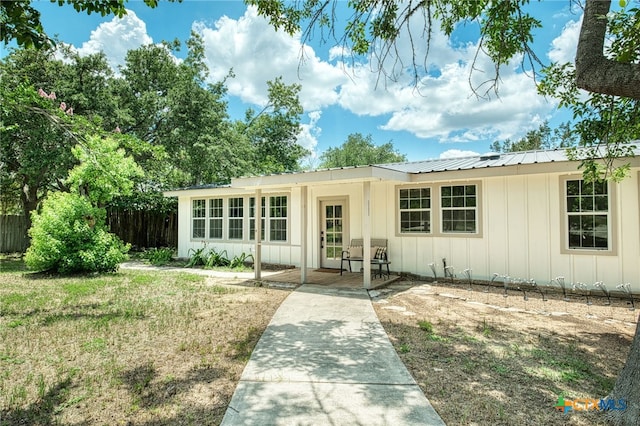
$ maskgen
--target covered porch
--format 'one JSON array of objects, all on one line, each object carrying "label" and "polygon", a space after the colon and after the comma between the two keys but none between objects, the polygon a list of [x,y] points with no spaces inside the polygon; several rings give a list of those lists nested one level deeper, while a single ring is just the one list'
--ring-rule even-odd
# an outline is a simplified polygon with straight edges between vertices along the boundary
[{"label": "covered porch", "polygon": [[[343,285],[349,287],[370,289],[382,286],[393,280],[393,275],[386,280],[375,276],[375,267],[372,263],[373,255],[370,250],[363,250],[361,272],[340,276],[341,253],[349,247],[349,243],[355,238],[360,240],[363,247],[372,247],[371,243],[375,238],[387,240],[388,234],[387,225],[379,226],[374,230],[375,203],[374,186],[382,182],[406,183],[410,180],[406,173],[373,166],[318,171],[298,174],[292,179],[290,175],[275,175],[232,179],[232,186],[253,192],[258,212],[262,209],[261,200],[266,193],[289,193],[295,202],[291,207],[291,232],[296,235],[290,246],[300,251],[295,264],[300,267],[294,272],[286,272],[282,281],[299,283]],[[255,279],[275,280],[273,276],[263,279],[260,267],[263,249],[260,221],[256,221],[255,242],[252,251],[256,264]],[[386,205],[388,198],[388,186],[378,186],[377,194],[381,196],[378,205]],[[335,272],[324,272],[333,268]]]},{"label": "covered porch", "polygon": [[[363,273],[355,272],[344,272],[341,276],[338,270],[332,270],[311,268],[307,268],[306,273],[305,284],[325,285],[335,288],[341,288],[350,289],[352,288],[363,289]],[[261,281],[269,283],[291,283],[297,285],[301,283],[302,276],[300,268],[294,268],[270,273],[262,275]],[[369,289],[383,287],[401,278],[400,276],[391,274],[390,276],[377,277],[372,279]]]}]

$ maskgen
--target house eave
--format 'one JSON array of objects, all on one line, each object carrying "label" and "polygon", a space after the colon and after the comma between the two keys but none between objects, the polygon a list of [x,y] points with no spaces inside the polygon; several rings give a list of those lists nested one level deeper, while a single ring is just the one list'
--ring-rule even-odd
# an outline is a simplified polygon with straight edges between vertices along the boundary
[{"label": "house eave", "polygon": [[250,177],[245,177],[232,179],[231,187],[248,189],[253,188],[279,188],[286,187],[305,186],[317,184],[335,184],[372,181],[384,181],[411,182],[410,174],[403,172],[391,170],[376,166],[366,166],[364,167],[353,167],[286,174]]}]

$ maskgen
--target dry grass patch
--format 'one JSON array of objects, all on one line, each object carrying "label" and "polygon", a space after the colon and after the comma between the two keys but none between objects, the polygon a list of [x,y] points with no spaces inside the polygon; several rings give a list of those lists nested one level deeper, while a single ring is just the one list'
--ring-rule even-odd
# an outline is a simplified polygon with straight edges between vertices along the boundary
[{"label": "dry grass patch", "polygon": [[603,419],[601,414],[579,412],[564,414],[553,409],[561,393],[568,399],[606,397],[627,357],[634,331],[638,313],[629,310],[625,302],[616,301],[616,306],[603,306],[599,299],[590,307],[577,298],[567,303],[557,298],[544,302],[532,294],[526,302],[520,293],[511,292],[504,298],[501,289],[493,289],[488,294],[479,289],[468,290],[462,285],[433,285],[404,282],[384,291],[374,302],[375,310],[401,358],[445,422],[452,425],[584,425],[601,424]]},{"label": "dry grass patch", "polygon": [[183,424],[212,425],[220,423],[244,367],[257,341],[283,299],[288,295],[287,291],[237,285],[219,284],[213,279],[187,273],[125,271],[107,276],[60,278],[30,276],[22,271],[19,262],[4,261],[0,273],[0,424]]}]

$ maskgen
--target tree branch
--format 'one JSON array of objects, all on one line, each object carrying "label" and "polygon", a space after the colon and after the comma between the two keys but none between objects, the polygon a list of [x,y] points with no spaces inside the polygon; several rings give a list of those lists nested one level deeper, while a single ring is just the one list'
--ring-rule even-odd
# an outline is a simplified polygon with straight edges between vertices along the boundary
[{"label": "tree branch", "polygon": [[579,88],[592,92],[600,93],[609,95],[640,99],[640,64],[618,62],[607,58],[604,54],[604,44],[607,25],[606,14],[610,11],[611,0],[586,0],[584,15],[577,49],[576,62],[576,83]]}]

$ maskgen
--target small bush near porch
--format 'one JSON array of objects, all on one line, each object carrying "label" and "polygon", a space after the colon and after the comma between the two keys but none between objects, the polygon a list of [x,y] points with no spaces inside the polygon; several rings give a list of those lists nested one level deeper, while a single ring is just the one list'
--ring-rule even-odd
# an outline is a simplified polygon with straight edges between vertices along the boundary
[{"label": "small bush near porch", "polygon": [[55,278],[25,274],[22,261],[0,258],[0,424],[175,424],[183,422],[201,425],[216,425],[220,423],[244,367],[256,342],[277,308],[289,292],[246,286],[230,286],[195,274],[125,271],[110,275]]}]

